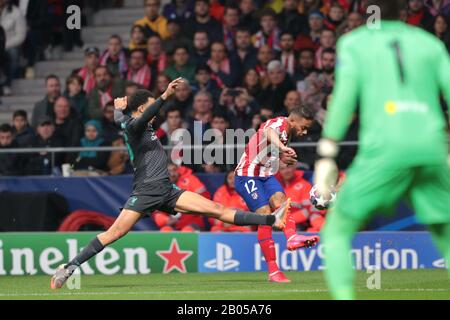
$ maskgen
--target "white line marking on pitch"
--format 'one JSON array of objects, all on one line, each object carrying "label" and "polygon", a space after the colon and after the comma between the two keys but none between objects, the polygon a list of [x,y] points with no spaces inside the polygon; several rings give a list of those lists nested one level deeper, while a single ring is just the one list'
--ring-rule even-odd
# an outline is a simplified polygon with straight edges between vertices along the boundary
[{"label": "white line marking on pitch", "polygon": [[[153,295],[176,294],[196,294],[200,293],[207,294],[222,294],[245,293],[261,293],[261,290],[229,290],[227,291],[153,291],[129,292],[77,292],[43,293],[22,293],[0,294],[0,297],[11,297],[34,296],[67,296],[90,295]],[[446,292],[450,290],[446,289],[421,288],[409,289],[391,288],[393,289],[364,290],[356,290],[359,292],[380,292],[384,291],[403,292]],[[295,289],[291,289],[289,290],[271,290],[270,293],[321,293],[328,292],[328,290],[322,289],[307,290]]]}]

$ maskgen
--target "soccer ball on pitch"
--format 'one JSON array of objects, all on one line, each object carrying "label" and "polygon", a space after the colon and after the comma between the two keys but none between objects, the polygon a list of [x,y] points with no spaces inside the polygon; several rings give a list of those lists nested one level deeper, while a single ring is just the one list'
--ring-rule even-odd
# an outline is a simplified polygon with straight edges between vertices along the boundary
[{"label": "soccer ball on pitch", "polygon": [[323,196],[318,194],[316,185],[315,185],[311,188],[310,193],[310,200],[313,206],[319,210],[323,210],[328,209],[331,204],[335,201],[336,197],[336,191],[334,187],[330,187],[330,194],[331,198]]}]

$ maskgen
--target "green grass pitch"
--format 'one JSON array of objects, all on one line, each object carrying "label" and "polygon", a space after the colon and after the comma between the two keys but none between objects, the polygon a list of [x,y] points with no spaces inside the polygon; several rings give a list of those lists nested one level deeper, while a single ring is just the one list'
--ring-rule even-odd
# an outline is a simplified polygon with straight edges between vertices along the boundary
[{"label": "green grass pitch", "polygon": [[[324,281],[322,272],[287,272],[287,276],[293,281],[289,284],[276,284],[267,282],[267,273],[219,273],[203,274],[199,273],[185,274],[155,274],[131,276],[120,275],[108,276],[103,275],[89,276],[82,276],[80,289],[70,290],[65,287],[56,291],[49,288],[50,276],[0,276],[0,299],[153,299],[176,300],[214,299],[218,300],[229,299],[245,300],[250,299],[272,300],[277,299],[329,299],[329,295]],[[382,270],[381,275],[381,289],[373,290],[367,289],[366,284],[367,278],[371,275],[364,272],[357,272],[356,285],[358,299],[450,299],[450,286],[446,270],[400,270],[390,271]]]}]

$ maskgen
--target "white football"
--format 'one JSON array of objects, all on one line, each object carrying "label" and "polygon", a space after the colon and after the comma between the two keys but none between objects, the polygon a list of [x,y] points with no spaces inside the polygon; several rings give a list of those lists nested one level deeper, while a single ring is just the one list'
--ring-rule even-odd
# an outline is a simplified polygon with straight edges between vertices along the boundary
[{"label": "white football", "polygon": [[310,191],[310,200],[313,206],[319,210],[324,210],[329,208],[331,204],[335,201],[336,197],[336,191],[334,187],[330,187],[330,193],[328,196],[324,195],[320,195],[317,191],[317,187],[313,186]]}]

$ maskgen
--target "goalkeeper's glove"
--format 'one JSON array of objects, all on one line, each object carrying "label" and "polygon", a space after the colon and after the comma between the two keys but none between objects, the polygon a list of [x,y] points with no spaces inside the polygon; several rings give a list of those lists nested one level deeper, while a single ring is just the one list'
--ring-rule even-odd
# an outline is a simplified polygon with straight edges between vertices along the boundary
[{"label": "goalkeeper's glove", "polygon": [[331,194],[331,187],[335,186],[337,181],[338,173],[338,169],[336,164],[335,159],[339,151],[339,147],[337,143],[329,139],[323,138],[319,140],[317,152],[320,157],[320,159],[315,162],[314,185],[316,186],[318,193],[324,196]]}]

